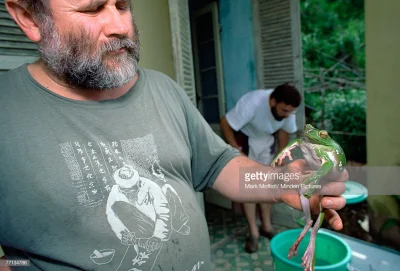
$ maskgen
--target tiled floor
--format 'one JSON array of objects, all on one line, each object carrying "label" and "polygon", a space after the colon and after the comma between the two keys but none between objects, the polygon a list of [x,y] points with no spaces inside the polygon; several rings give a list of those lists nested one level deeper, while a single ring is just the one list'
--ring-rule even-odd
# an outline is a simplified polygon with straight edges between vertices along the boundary
[{"label": "tiled floor", "polygon": [[[272,259],[269,247],[269,239],[261,237],[259,244],[261,248],[255,253],[249,254],[244,249],[245,240],[247,235],[247,224],[244,216],[236,214],[229,210],[215,205],[206,204],[206,215],[209,227],[210,238],[212,246],[213,267],[213,271],[274,271],[272,264]],[[288,228],[282,226],[274,225],[276,231],[280,232]]]}]

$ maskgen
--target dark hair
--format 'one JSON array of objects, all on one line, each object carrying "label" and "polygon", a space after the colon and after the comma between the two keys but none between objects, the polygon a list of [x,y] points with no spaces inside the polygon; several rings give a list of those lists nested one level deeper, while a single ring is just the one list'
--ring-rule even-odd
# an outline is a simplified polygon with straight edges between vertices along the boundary
[{"label": "dark hair", "polygon": [[282,102],[288,105],[290,105],[294,107],[298,107],[300,104],[302,100],[301,94],[300,93],[295,86],[289,83],[284,83],[284,84],[277,86],[271,94],[270,98],[274,98],[278,104],[279,103]]}]

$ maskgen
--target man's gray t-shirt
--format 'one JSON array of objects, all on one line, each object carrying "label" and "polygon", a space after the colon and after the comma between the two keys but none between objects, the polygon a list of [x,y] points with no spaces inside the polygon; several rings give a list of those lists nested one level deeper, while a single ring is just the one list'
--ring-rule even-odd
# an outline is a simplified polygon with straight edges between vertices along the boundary
[{"label": "man's gray t-shirt", "polygon": [[138,81],[128,93],[117,99],[102,101],[80,101],[63,98],[40,85],[30,76],[25,65],[0,76],[1,93],[0,108],[0,243],[8,259],[29,259],[32,270],[170,270],[211,270],[209,235],[204,215],[195,198],[194,191],[203,191],[211,186],[222,169],[238,153],[215,135],[181,88],[166,76],[158,72],[140,68]]}]

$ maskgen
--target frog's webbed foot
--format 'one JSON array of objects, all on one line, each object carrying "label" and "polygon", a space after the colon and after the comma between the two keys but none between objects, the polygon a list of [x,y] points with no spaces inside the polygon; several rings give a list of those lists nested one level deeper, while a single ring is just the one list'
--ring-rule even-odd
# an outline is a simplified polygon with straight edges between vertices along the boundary
[{"label": "frog's webbed foot", "polygon": [[300,194],[300,198],[303,211],[305,214],[306,220],[306,224],[303,229],[299,236],[295,242],[292,246],[289,251],[288,258],[289,259],[293,256],[297,256],[297,250],[300,243],[303,239],[311,227],[313,223],[312,219],[311,218],[311,212],[310,208],[309,201],[305,196],[301,195]]},{"label": "frog's webbed foot", "polygon": [[314,243],[312,244],[310,243],[302,259],[303,261],[301,265],[304,267],[304,271],[313,271],[313,260],[315,248],[315,244]]}]

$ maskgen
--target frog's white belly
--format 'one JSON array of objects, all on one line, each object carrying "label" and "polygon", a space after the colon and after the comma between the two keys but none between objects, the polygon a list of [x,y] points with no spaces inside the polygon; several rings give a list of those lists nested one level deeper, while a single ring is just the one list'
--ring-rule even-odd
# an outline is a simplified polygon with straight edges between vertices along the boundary
[{"label": "frog's white belly", "polygon": [[309,166],[313,169],[315,170],[321,167],[321,161],[320,159],[317,155],[314,150],[314,145],[312,144],[302,144],[300,147],[303,153],[304,158]]},{"label": "frog's white belly", "polygon": [[[313,146],[315,145],[308,143],[310,144],[304,144],[300,146],[301,149],[303,153],[304,158],[309,166],[310,166],[311,170],[318,170],[321,166],[322,162],[320,158],[319,158],[314,150],[317,146]],[[336,166],[337,165],[339,165],[339,168],[342,169],[342,163],[341,163],[336,159],[338,159],[333,153],[329,152],[327,152],[327,154],[334,165],[329,174],[333,176],[340,172]]]}]

